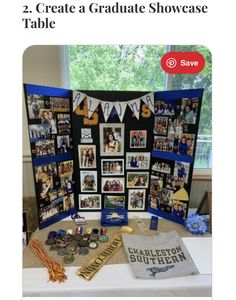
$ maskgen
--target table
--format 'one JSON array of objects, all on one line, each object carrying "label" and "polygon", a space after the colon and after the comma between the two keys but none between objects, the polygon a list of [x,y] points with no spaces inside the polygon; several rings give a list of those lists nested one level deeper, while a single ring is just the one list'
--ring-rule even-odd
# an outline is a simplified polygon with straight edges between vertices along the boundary
[{"label": "table", "polygon": [[[143,296],[147,297],[182,296],[211,297],[212,278],[211,273],[211,247],[212,241],[211,237],[190,237],[182,239],[200,272],[200,275],[175,278],[160,280],[149,280],[137,279],[134,277],[129,264],[105,265],[94,277],[91,281],[87,281],[74,274],[78,267],[66,267],[66,273],[69,279],[64,283],[57,283],[47,282],[48,273],[46,268],[39,268],[23,269],[23,296],[32,297],[43,297],[48,296],[61,297],[93,297],[124,296],[128,297]],[[100,218],[100,213],[89,213],[85,212],[79,214],[85,216],[87,220]],[[138,213],[139,218],[150,218],[150,214],[146,213]],[[129,218],[132,218],[137,214],[133,213],[129,213]]]}]

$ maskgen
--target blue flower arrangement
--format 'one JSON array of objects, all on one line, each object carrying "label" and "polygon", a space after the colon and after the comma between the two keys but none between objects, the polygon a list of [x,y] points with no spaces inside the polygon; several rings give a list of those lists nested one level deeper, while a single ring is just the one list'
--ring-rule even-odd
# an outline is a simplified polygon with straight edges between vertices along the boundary
[{"label": "blue flower arrangement", "polygon": [[192,214],[186,219],[185,224],[185,226],[192,234],[201,235],[205,234],[207,231],[207,225],[205,220],[203,216],[199,216],[198,214]]}]

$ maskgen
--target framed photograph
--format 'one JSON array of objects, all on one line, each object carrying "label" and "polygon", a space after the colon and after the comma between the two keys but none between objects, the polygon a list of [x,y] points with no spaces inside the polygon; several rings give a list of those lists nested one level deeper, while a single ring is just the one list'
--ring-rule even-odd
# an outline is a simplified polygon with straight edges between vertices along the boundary
[{"label": "framed photograph", "polygon": [[166,188],[171,190],[175,192],[182,188],[185,188],[183,189],[188,190],[188,185],[185,181],[184,178],[183,178],[176,176],[171,175],[167,175],[166,178]]},{"label": "framed photograph", "polygon": [[120,159],[115,158],[111,159],[101,159],[101,170],[102,176],[117,176],[124,175],[124,159]]},{"label": "framed photograph", "polygon": [[78,145],[78,149],[79,163],[80,168],[88,169],[91,168],[96,168],[96,145]]},{"label": "framed photograph", "polygon": [[146,190],[144,189],[129,189],[128,194],[128,210],[145,210],[145,200]]},{"label": "framed photograph", "polygon": [[27,96],[27,100],[28,110],[29,119],[34,120],[40,120],[41,118],[41,113],[42,111],[45,107],[44,100],[43,96],[39,95],[31,94]]},{"label": "framed photograph", "polygon": [[89,194],[83,195],[85,194],[79,194],[79,209],[82,210],[100,210],[101,208],[101,195],[99,194]]},{"label": "framed photograph", "polygon": [[70,161],[65,161],[58,163],[58,172],[59,176],[68,174],[73,173],[73,160],[68,160]]},{"label": "framed photograph", "polygon": [[124,124],[120,123],[106,123],[104,124],[99,124],[100,136],[100,148],[101,156],[123,156],[124,154]]},{"label": "framed photograph", "polygon": [[46,109],[42,109],[44,110],[40,110],[41,114],[41,124],[42,124],[44,128],[46,128],[49,133],[52,134],[57,134],[57,123],[55,114],[52,110]]},{"label": "framed photograph", "polygon": [[60,181],[61,187],[60,185],[61,193],[63,190],[63,195],[66,194],[73,192],[73,184],[72,173],[68,173],[68,174],[63,175],[65,176],[60,176]]},{"label": "framed photograph", "polygon": [[187,203],[183,203],[183,202],[177,200],[173,200],[172,203],[172,215],[173,215],[182,219],[185,219],[186,217],[187,207]]},{"label": "framed photograph", "polygon": [[147,140],[147,131],[145,130],[131,130],[130,133],[130,148],[146,148]]},{"label": "framed photograph", "polygon": [[173,152],[174,148],[174,139],[172,135],[171,136],[165,137],[154,136],[154,140],[153,149],[154,150],[165,152]]},{"label": "framed photograph", "polygon": [[172,117],[169,119],[168,130],[168,135],[174,135],[175,138],[179,139],[183,133],[183,122],[184,124],[183,120],[180,119],[180,117]]},{"label": "framed photograph", "polygon": [[199,107],[199,100],[197,99],[182,98],[181,109],[181,117],[183,120],[185,124],[196,124],[196,120]]},{"label": "framed photograph", "polygon": [[101,185],[102,193],[124,193],[125,187],[125,178],[123,177],[112,177],[114,178],[106,177],[102,177]]},{"label": "framed photograph", "polygon": [[66,135],[71,133],[71,125],[70,114],[60,114],[62,113],[58,114],[57,115],[58,129],[58,133],[61,135]]},{"label": "framed photograph", "polygon": [[57,149],[58,153],[62,154],[65,153],[66,153],[71,150],[70,136],[69,135],[66,135],[62,136],[57,136]]},{"label": "framed photograph", "polygon": [[154,209],[158,209],[159,205],[160,197],[152,195],[149,195],[148,201],[149,205],[149,207],[153,208]]},{"label": "framed photograph", "polygon": [[195,135],[193,134],[182,134],[181,138],[179,140],[178,148],[178,152],[176,153],[183,155],[193,156],[194,145],[195,139]]},{"label": "framed photograph", "polygon": [[80,171],[80,176],[81,192],[91,193],[92,192],[97,192],[97,171]]},{"label": "framed photograph", "polygon": [[174,176],[178,177],[180,179],[178,180],[183,179],[185,183],[188,183],[189,173],[190,167],[190,163],[179,161],[175,161],[174,174]]},{"label": "framed photograph", "polygon": [[149,180],[149,172],[127,172],[127,188],[148,188]]},{"label": "framed photograph", "polygon": [[151,169],[152,171],[168,174],[172,173],[171,172],[171,167],[170,163],[162,161],[157,161],[152,164]]},{"label": "framed photograph", "polygon": [[75,206],[74,199],[74,194],[69,194],[63,197],[63,205],[64,211],[66,211],[70,210]]},{"label": "framed photograph", "polygon": [[69,98],[50,97],[50,106],[51,110],[52,110],[56,112],[70,112],[70,105]]},{"label": "framed photograph", "polygon": [[127,152],[126,155],[126,169],[146,169],[148,170],[150,166],[150,152]]},{"label": "framed photograph", "polygon": [[168,129],[168,117],[160,116],[156,116],[154,120],[154,134],[165,136],[167,135]]},{"label": "framed photograph", "polygon": [[120,208],[124,209],[125,207],[125,196],[121,195],[105,195],[104,200],[104,208]]},{"label": "framed photograph", "polygon": [[163,178],[158,176],[151,175],[150,184],[150,192],[152,195],[159,196],[161,192],[163,185]]},{"label": "framed photograph", "polygon": [[55,154],[55,149],[54,140],[49,139],[49,140],[36,141],[35,144],[35,151],[36,157],[47,156],[54,156]]}]

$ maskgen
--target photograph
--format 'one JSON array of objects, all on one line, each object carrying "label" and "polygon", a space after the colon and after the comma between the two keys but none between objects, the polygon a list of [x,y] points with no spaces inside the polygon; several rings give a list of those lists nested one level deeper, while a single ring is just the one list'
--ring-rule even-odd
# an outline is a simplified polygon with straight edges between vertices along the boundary
[{"label": "photograph", "polygon": [[168,135],[172,135],[176,138],[179,139],[183,133],[183,124],[184,122],[178,117],[179,118],[173,117],[169,119],[168,131]]},{"label": "photograph", "polygon": [[36,141],[35,144],[35,153],[36,157],[45,156],[54,156],[55,154],[55,149],[54,140],[48,139],[49,140]]},{"label": "photograph", "polygon": [[64,211],[67,211],[72,209],[72,207],[73,209],[75,205],[74,202],[74,194],[69,194],[63,197],[63,205]]},{"label": "photograph", "polygon": [[93,210],[97,210],[101,209],[101,195],[99,194],[85,194],[87,195],[80,194],[79,197],[79,209],[83,210],[83,209],[87,210],[89,209]]},{"label": "photograph", "polygon": [[73,182],[72,173],[68,173],[68,174],[61,176],[60,177],[60,191],[63,195],[65,194],[72,193],[73,191]]},{"label": "photograph", "polygon": [[120,123],[107,123],[105,124],[99,124],[100,138],[100,155],[103,156],[123,156],[124,152],[124,124]]},{"label": "photograph", "polygon": [[160,200],[160,204],[164,204],[167,205],[172,206],[172,203],[171,196],[173,193],[174,192],[168,189],[164,188],[163,187],[161,194]]},{"label": "photograph", "polygon": [[97,171],[80,171],[80,176],[81,192],[97,192]]},{"label": "photograph", "polygon": [[138,188],[142,187],[144,188],[148,188],[149,178],[149,172],[127,172],[127,188]]},{"label": "photograph", "polygon": [[182,188],[186,189],[187,190],[188,190],[188,186],[184,179],[185,178],[183,178],[176,176],[171,175],[167,175],[166,180],[166,188],[169,189],[170,189],[175,192]]},{"label": "photograph", "polygon": [[150,192],[152,195],[159,196],[161,192],[163,185],[163,178],[162,178],[158,176],[151,175],[150,182]]},{"label": "photograph", "polygon": [[168,117],[156,116],[154,120],[154,134],[166,136],[167,135],[168,123]]},{"label": "photograph", "polygon": [[182,121],[183,119],[184,124],[196,124],[196,120],[198,111],[199,101],[200,100],[196,99],[183,98],[181,104],[181,111],[180,116]]},{"label": "photograph", "polygon": [[58,134],[57,139],[57,152],[61,154],[67,153],[67,152],[71,150],[70,140],[70,136],[69,135],[59,136]]},{"label": "photograph", "polygon": [[103,194],[104,193],[124,193],[125,187],[125,178],[123,177],[119,178],[115,177],[111,178],[107,177],[102,177],[101,186]]},{"label": "photograph", "polygon": [[178,148],[178,152],[176,153],[183,155],[193,156],[194,144],[195,139],[195,135],[193,134],[183,134],[179,140]]},{"label": "photograph", "polygon": [[126,169],[149,169],[150,165],[150,152],[127,152],[126,155]]},{"label": "photograph", "polygon": [[120,159],[115,158],[111,159],[101,159],[101,168],[102,176],[115,176],[124,175],[124,159]]},{"label": "photograph", "polygon": [[78,145],[78,149],[79,163],[80,168],[96,168],[96,145]]},{"label": "photograph", "polygon": [[57,124],[55,115],[53,111],[48,109],[42,109],[41,111],[40,109],[41,115],[41,123],[46,129],[50,134],[57,134]]},{"label": "photograph", "polygon": [[44,96],[31,94],[27,96],[28,111],[29,115],[29,119],[38,120],[41,118],[41,110],[45,108],[44,103],[44,98],[42,97]]},{"label": "photograph", "polygon": [[51,110],[55,111],[56,112],[70,112],[70,105],[69,98],[62,98],[54,97],[50,97],[50,106]]},{"label": "photograph", "polygon": [[149,207],[154,209],[158,209],[160,198],[160,197],[152,195],[149,195],[148,201],[149,205]]},{"label": "photograph", "polygon": [[58,131],[58,134],[63,135],[70,134],[71,132],[71,125],[70,114],[57,114]]},{"label": "photograph", "polygon": [[114,209],[119,208],[124,209],[125,207],[125,196],[121,196],[120,194],[120,196],[110,195],[105,195],[104,198],[104,208],[116,208]]},{"label": "photograph", "polygon": [[130,148],[146,148],[147,140],[147,131],[145,130],[131,130],[130,133]]},{"label": "photograph", "polygon": [[70,161],[65,161],[58,163],[58,172],[59,176],[68,174],[73,173],[73,160],[68,160]]},{"label": "photograph", "polygon": [[134,189],[129,189],[128,194],[128,210],[145,210],[145,200],[146,190],[144,189],[132,190]]},{"label": "photograph", "polygon": [[179,161],[175,161],[174,174],[174,176],[178,177],[179,179],[182,178],[186,184],[187,183],[188,183],[189,172],[190,168],[190,163]]},{"label": "photograph", "polygon": [[50,138],[50,133],[51,135],[49,128],[48,128],[41,124],[33,124],[29,125],[29,133],[31,142],[35,140],[36,139],[45,139]]},{"label": "photograph", "polygon": [[57,176],[57,168],[56,163],[53,162],[45,165],[42,165],[34,167],[35,171],[35,177],[36,183],[41,182],[45,182],[48,177],[53,177]]},{"label": "photograph", "polygon": [[173,200],[172,203],[172,215],[173,215],[182,219],[185,219],[186,217],[187,207],[187,203],[184,203],[177,200]]},{"label": "photograph", "polygon": [[171,172],[171,166],[168,162],[164,162],[164,160],[162,161],[157,161],[153,163],[152,162],[151,170],[157,172],[168,174],[172,173]]},{"label": "photograph", "polygon": [[63,198],[61,197],[57,199],[50,204],[39,209],[39,216],[40,222],[42,222],[62,212],[63,210]]},{"label": "photograph", "polygon": [[171,137],[173,136],[165,137],[154,136],[154,142],[153,149],[158,151],[169,152],[173,152],[174,148],[174,139]]},{"label": "photograph", "polygon": [[168,116],[179,115],[181,111],[181,101],[172,99],[174,100],[161,101],[157,101],[156,100],[154,109],[155,115],[156,116]]}]

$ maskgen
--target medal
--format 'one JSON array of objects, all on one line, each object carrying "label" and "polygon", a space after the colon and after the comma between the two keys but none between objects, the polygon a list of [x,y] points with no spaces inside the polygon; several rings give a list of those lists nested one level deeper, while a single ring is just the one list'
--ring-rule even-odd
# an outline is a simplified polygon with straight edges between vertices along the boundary
[{"label": "medal", "polygon": [[92,241],[97,241],[99,236],[97,235],[99,234],[91,234],[89,240]]},{"label": "medal", "polygon": [[78,242],[79,246],[82,247],[89,247],[89,242],[86,240],[82,240]]},{"label": "medal", "polygon": [[86,241],[89,240],[90,236],[89,234],[88,234],[84,234],[82,238],[84,238],[82,239]]},{"label": "medal", "polygon": [[97,234],[95,235],[99,234],[99,230],[96,228],[95,227],[92,231],[92,234]]},{"label": "medal", "polygon": [[58,249],[58,245],[56,244],[52,244],[49,249],[50,251],[54,251]]},{"label": "medal", "polygon": [[84,247],[80,248],[79,247],[78,254],[84,256],[88,254],[89,253],[89,249]]},{"label": "medal", "polygon": [[104,243],[108,241],[108,236],[104,235],[100,235],[99,238],[99,242],[100,242]]},{"label": "medal", "polygon": [[106,235],[107,229],[105,227],[101,227],[100,234],[101,235]]},{"label": "medal", "polygon": [[98,248],[98,243],[94,241],[89,243],[89,248],[94,249]]},{"label": "medal", "polygon": [[92,229],[91,228],[87,228],[86,230],[86,234],[90,235],[92,233]]},{"label": "medal", "polygon": [[64,255],[63,262],[66,264],[71,264],[74,260],[75,259],[73,255],[66,255],[65,257]]},{"label": "medal", "polygon": [[49,239],[48,238],[45,242],[45,244],[49,246],[53,244],[55,244],[55,242],[53,238]]},{"label": "medal", "polygon": [[60,256],[62,256],[66,255],[66,249],[64,248],[58,248],[58,252],[56,253]]}]

